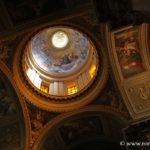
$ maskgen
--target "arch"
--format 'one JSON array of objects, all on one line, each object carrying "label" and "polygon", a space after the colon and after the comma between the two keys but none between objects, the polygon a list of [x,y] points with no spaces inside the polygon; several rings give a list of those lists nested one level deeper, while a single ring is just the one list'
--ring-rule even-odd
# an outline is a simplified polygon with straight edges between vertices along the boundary
[{"label": "arch", "polygon": [[103,113],[101,114],[106,114],[114,117],[111,118],[114,118],[120,123],[124,126],[123,127],[127,126],[128,122],[128,120],[127,122],[128,116],[124,113],[112,107],[108,106],[98,105],[100,106],[94,105],[90,105],[92,106],[88,106],[81,109],[59,115],[55,118],[53,119],[49,122],[47,124],[43,129],[41,132],[41,134],[37,139],[33,145],[33,150],[38,150],[43,143],[49,133],[56,130],[59,127],[65,122],[74,118],[74,117],[83,115],[84,116],[92,116],[92,114],[98,114],[96,115]]},{"label": "arch", "polygon": [[[21,130],[20,133],[21,137],[20,138],[21,147],[19,148],[26,150],[30,149],[29,148],[30,134],[29,120],[26,106],[26,105],[20,93],[19,92],[17,87],[14,81],[13,76],[11,72],[6,65],[7,64],[4,64],[0,59],[0,79],[4,84],[5,87],[6,85],[7,90],[12,98],[16,98],[15,103],[17,104],[17,108],[18,114],[17,114],[19,118],[18,123]],[[21,119],[21,123],[20,121]]]}]

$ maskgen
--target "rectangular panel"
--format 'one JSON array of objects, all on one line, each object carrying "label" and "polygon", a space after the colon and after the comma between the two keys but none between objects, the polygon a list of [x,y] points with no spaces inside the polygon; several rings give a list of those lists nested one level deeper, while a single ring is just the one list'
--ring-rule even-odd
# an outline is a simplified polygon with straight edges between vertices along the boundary
[{"label": "rectangular panel", "polygon": [[54,83],[50,83],[49,88],[49,94],[52,94],[53,96],[54,92]]},{"label": "rectangular panel", "polygon": [[64,86],[63,82],[59,82],[59,95],[64,95]]},{"label": "rectangular panel", "polygon": [[77,80],[78,91],[79,90],[81,90],[84,86],[83,80],[82,79],[82,75],[80,75]]},{"label": "rectangular panel", "polygon": [[88,80],[86,74],[86,73],[85,71],[82,75],[82,77],[84,85],[87,85],[88,84]]},{"label": "rectangular panel", "polygon": [[58,82],[54,82],[54,95],[58,95]]},{"label": "rectangular panel", "polygon": [[127,29],[121,32],[115,33],[114,37],[115,47],[115,48],[117,55],[119,63],[122,73],[125,78],[128,77],[129,77],[142,72],[145,70],[144,67],[141,55],[141,51],[139,43],[138,29],[136,28],[132,29]]}]

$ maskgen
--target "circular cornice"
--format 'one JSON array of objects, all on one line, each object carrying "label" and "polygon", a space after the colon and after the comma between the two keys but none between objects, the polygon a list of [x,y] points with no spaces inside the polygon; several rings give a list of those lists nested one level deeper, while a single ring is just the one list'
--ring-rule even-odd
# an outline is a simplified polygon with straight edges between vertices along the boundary
[{"label": "circular cornice", "polygon": [[[91,38],[93,42],[96,47],[98,55],[98,59],[100,60],[99,65],[97,72],[97,75],[94,80],[92,84],[86,90],[79,93],[73,97],[67,98],[67,97],[60,100],[55,96],[48,97],[39,93],[32,87],[26,81],[24,76],[22,72],[22,63],[21,61],[23,52],[24,52],[26,45],[29,39],[30,39],[40,31],[44,28],[39,27],[25,37],[19,45],[15,54],[14,60],[13,63],[13,72],[15,76],[14,77],[17,85],[20,91],[26,98],[29,102],[38,107],[45,110],[49,111],[60,112],[64,112],[78,108],[83,106],[89,103],[98,96],[98,95],[104,86],[105,83],[107,79],[108,71],[108,64],[105,52],[103,48],[98,39],[94,37],[91,33],[77,26],[74,25],[70,28],[75,28],[80,30],[84,33],[85,33]],[[69,25],[62,25],[67,27]],[[46,28],[45,26],[44,29]]]}]

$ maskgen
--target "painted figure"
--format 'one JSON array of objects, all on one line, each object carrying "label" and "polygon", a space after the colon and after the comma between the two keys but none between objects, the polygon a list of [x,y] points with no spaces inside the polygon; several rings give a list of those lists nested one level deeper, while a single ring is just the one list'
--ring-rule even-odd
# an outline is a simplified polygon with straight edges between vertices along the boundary
[{"label": "painted figure", "polygon": [[136,74],[144,71],[144,68],[140,52],[138,37],[138,31],[134,31],[133,33],[132,31],[128,33],[121,33],[117,34],[115,38],[115,42],[118,58],[122,72],[124,77],[129,77]]}]

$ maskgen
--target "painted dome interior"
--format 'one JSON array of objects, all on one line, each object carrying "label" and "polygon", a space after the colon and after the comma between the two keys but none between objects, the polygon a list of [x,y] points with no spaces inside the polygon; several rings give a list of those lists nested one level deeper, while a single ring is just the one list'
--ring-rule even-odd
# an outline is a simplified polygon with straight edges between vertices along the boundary
[{"label": "painted dome interior", "polygon": [[34,37],[31,41],[31,54],[39,67],[48,73],[55,73],[60,74],[69,73],[79,68],[85,61],[88,55],[89,47],[89,41],[87,37],[85,35],[74,29],[63,27],[51,27],[53,28],[44,29],[46,30],[42,31]]},{"label": "painted dome interior", "polygon": [[94,45],[91,41],[86,35],[79,31],[75,29],[67,27],[52,27],[44,29],[31,38],[27,45],[26,50],[24,54],[24,58],[23,63],[25,75],[30,85],[34,87],[38,91],[50,96],[60,96],[59,97],[69,96],[82,91],[88,88],[92,83],[95,77],[97,70],[98,66],[98,62],[97,55]]}]

